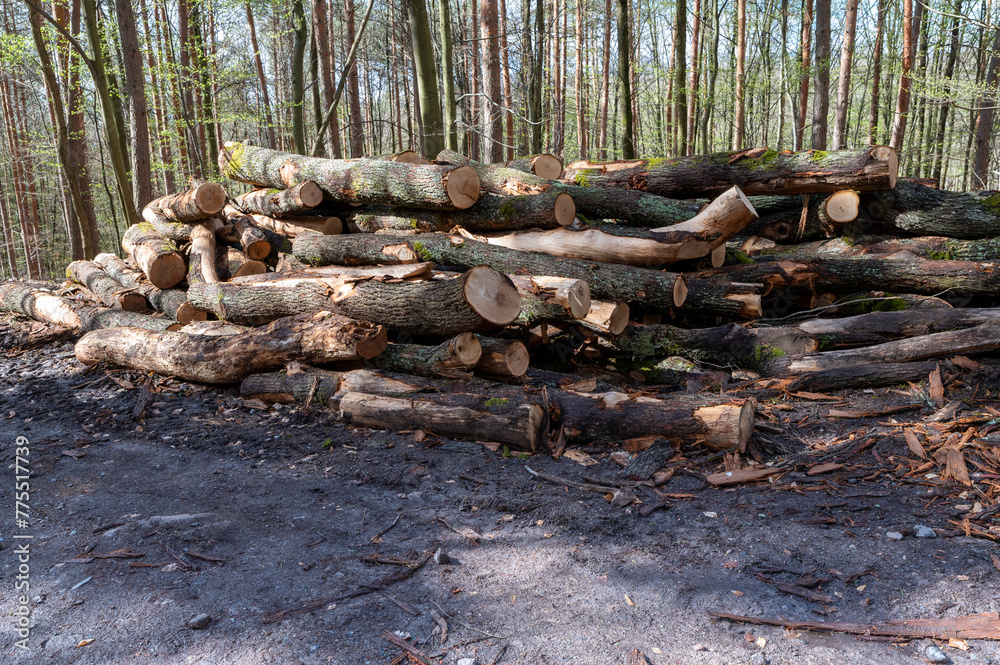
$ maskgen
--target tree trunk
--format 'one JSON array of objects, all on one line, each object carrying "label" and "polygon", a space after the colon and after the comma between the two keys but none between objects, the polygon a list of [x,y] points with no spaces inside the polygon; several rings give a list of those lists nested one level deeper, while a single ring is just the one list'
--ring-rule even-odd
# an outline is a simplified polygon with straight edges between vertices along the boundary
[{"label": "tree trunk", "polygon": [[[267,82],[264,70],[256,33],[252,9],[249,2],[244,3],[250,33],[251,45],[253,52],[253,58],[261,93],[268,141],[267,147],[274,150],[277,146],[274,129],[275,124],[272,114]],[[320,3],[326,0],[319,0]]]},{"label": "tree trunk", "polygon": [[850,101],[850,86],[858,7],[858,0],[847,0],[841,51],[841,57],[839,74],[833,145],[833,150],[840,150],[847,147],[847,125]]},{"label": "tree trunk", "polygon": [[180,333],[155,332],[129,327],[88,333],[77,342],[76,353],[78,360],[87,365],[105,362],[141,371],[150,371],[192,381],[214,384],[234,384],[250,374],[275,370],[290,362],[321,363],[372,358],[380,353],[387,346],[385,330],[381,326],[352,320],[326,312],[281,319],[265,327],[230,336],[191,336]]},{"label": "tree trunk", "polygon": [[216,250],[215,233],[213,229],[206,225],[198,224],[193,227],[191,235],[191,243],[189,249],[187,280],[188,285],[203,283],[214,283],[220,281],[216,268]]},{"label": "tree trunk", "polygon": [[293,143],[295,153],[306,154],[304,110],[304,71],[305,49],[308,38],[308,29],[302,0],[292,0],[291,15],[293,42],[290,72],[290,80],[292,97],[291,106]]},{"label": "tree trunk", "polygon": [[406,0],[405,4],[410,26],[414,57],[414,64],[419,92],[422,133],[422,154],[431,158],[444,148],[444,126],[441,109],[434,58],[434,44],[431,36],[425,0]]},{"label": "tree trunk", "polygon": [[635,159],[635,139],[633,127],[632,100],[630,69],[630,51],[629,0],[617,0],[618,52],[618,93],[622,124],[622,159]]},{"label": "tree trunk", "polygon": [[878,134],[879,124],[878,120],[881,76],[881,69],[886,9],[886,0],[877,0],[877,24],[871,64],[872,70],[871,101],[869,115],[868,142],[871,146],[878,144]]},{"label": "tree trunk", "polygon": [[200,221],[216,215],[225,207],[227,195],[225,190],[220,184],[208,182],[200,184],[184,193],[165,196],[152,202],[149,207],[159,212],[167,221],[180,223]]},{"label": "tree trunk", "polygon": [[[416,238],[385,235],[373,236],[354,235],[328,236],[304,234],[297,237],[293,245],[296,258],[313,265],[373,263],[395,263],[416,262],[416,257],[443,265],[465,268],[487,265],[505,274],[542,275],[586,280],[590,285],[592,294],[598,297],[637,302],[661,309],[670,309],[684,305],[685,282],[680,275],[651,269],[640,269],[613,264],[554,257],[542,254],[513,250],[459,237],[440,234],[422,234]],[[399,260],[396,255],[413,256],[413,260]]]},{"label": "tree trunk", "polygon": [[145,90],[145,77],[143,72],[142,55],[139,44],[137,26],[132,4],[129,0],[115,0],[115,10],[122,53],[122,60],[128,104],[129,132],[131,143],[131,154],[133,197],[132,205],[138,211],[153,199],[148,120],[148,108]]},{"label": "tree trunk", "polygon": [[[955,0],[955,15],[952,21],[951,37],[948,58],[944,73],[944,93],[946,97],[950,96],[955,68],[958,58],[960,43],[960,27],[959,20],[961,13],[962,0]],[[933,144],[934,152],[933,167],[930,175],[939,182],[942,176],[942,166],[944,162],[944,154],[946,150],[945,141],[945,134],[947,126],[949,104],[942,104],[940,111],[937,133]]]},{"label": "tree trunk", "polygon": [[599,130],[598,145],[599,149],[598,158],[602,160],[608,159],[607,147],[608,125],[608,113],[610,88],[610,57],[611,15],[612,0],[605,0],[604,38],[602,52],[601,100]]},{"label": "tree trunk", "polygon": [[263,187],[288,188],[308,180],[316,181],[328,199],[343,202],[377,204],[436,209],[466,209],[476,202],[479,195],[479,182],[474,169],[418,165],[378,160],[332,160],[301,156],[227,142],[220,160],[224,176]]},{"label": "tree trunk", "polygon": [[746,45],[746,0],[737,0],[737,25],[735,102],[736,106],[733,132],[732,149],[739,150],[743,148],[744,136],[744,130],[746,74],[745,69]]},{"label": "tree trunk", "polygon": [[998,97],[995,91],[1000,77],[1000,30],[996,30],[989,60],[987,77],[985,82],[986,92],[978,99],[975,129],[975,151],[973,161],[973,189],[988,189],[990,181],[989,171],[995,110],[994,110]]},{"label": "tree trunk", "polygon": [[[444,100],[444,149],[457,150],[458,146],[456,129],[457,123],[457,112],[454,88],[454,77],[453,48],[451,31],[450,0],[438,0],[441,44],[442,80],[442,92]],[[431,158],[435,155],[427,155]]]},{"label": "tree trunk", "polygon": [[131,255],[152,284],[161,289],[168,289],[184,279],[186,272],[185,262],[173,243],[157,233],[149,223],[132,225],[122,238],[122,248]]},{"label": "tree trunk", "polygon": [[517,379],[523,377],[527,370],[530,360],[527,348],[523,342],[516,340],[509,340],[480,337],[481,349],[481,356],[476,365],[477,373],[501,379]]},{"label": "tree trunk", "polygon": [[381,207],[359,210],[346,219],[351,232],[374,233],[384,231],[446,232],[457,226],[473,232],[503,231],[530,228],[547,228],[556,229],[573,223],[576,211],[571,194],[551,192],[522,196],[502,196],[486,193],[470,208],[460,211],[437,211]]},{"label": "tree trunk", "polygon": [[860,150],[819,153],[783,153],[762,149],[659,160],[636,160],[632,162],[577,162],[567,166],[563,181],[587,187],[614,188],[639,190],[663,196],[689,197],[717,195],[736,184],[748,195],[833,192],[843,189],[852,189],[860,191],[890,189],[895,186],[898,167],[897,152],[892,149],[880,146]]},{"label": "tree trunk", "polygon": [[468,371],[475,367],[482,354],[481,342],[474,333],[463,333],[436,346],[426,346],[414,344],[390,344],[375,360],[380,369],[421,376],[457,378],[468,376]]},{"label": "tree trunk", "polygon": [[293,215],[310,211],[323,202],[323,193],[317,184],[311,181],[305,181],[288,189],[271,189],[255,190],[235,197],[234,202],[235,206],[247,214],[255,214],[273,217],[280,217],[289,214]]},{"label": "tree trunk", "polygon": [[803,11],[801,31],[801,65],[799,99],[798,120],[794,145],[796,151],[804,150],[804,133],[808,107],[809,76],[811,60],[812,26],[813,0],[803,0]]},{"label": "tree trunk", "polygon": [[55,294],[59,289],[58,284],[30,283],[11,281],[0,283],[0,311],[17,313],[42,322],[54,324],[82,332],[124,326],[141,327],[150,330],[166,330],[175,324],[171,320],[149,316],[145,314],[101,307],[75,307],[73,301]]},{"label": "tree trunk", "polygon": [[554,256],[591,261],[598,261],[642,267],[647,267],[705,256],[711,252],[711,244],[701,233],[640,231],[607,225],[602,227],[577,231],[560,229],[546,231],[530,230],[511,234],[490,236],[485,239],[489,244],[527,252],[538,252]]},{"label": "tree trunk", "polygon": [[319,311],[332,311],[351,317],[387,325],[394,331],[412,334],[454,335],[459,333],[490,330],[513,323],[520,310],[520,298],[507,277],[481,265],[451,280],[413,282],[385,282],[378,280],[357,281],[332,278],[295,278],[278,281],[205,284],[192,285],[188,292],[189,301],[196,306],[216,314],[219,318],[238,323],[256,325],[284,316]]},{"label": "tree trunk", "polygon": [[911,80],[910,73],[912,69],[915,52],[914,33],[913,0],[903,0],[903,23],[902,27],[903,37],[902,69],[900,79],[893,125],[889,145],[898,150],[902,147],[909,109]]},{"label": "tree trunk", "polygon": [[[484,150],[483,155],[485,161],[495,163],[503,160],[503,104],[501,80],[500,46],[498,32],[499,21],[497,0],[481,0],[480,37],[483,89],[484,94],[483,119]],[[428,156],[435,156],[439,150]]]},{"label": "tree trunk", "polygon": [[813,118],[811,144],[812,150],[827,150],[827,119],[829,107],[830,30],[831,14],[831,5],[830,0],[816,0],[815,31],[816,41],[815,56]]},{"label": "tree trunk", "polygon": [[[349,121],[349,138],[351,157],[355,158],[362,157],[364,153],[364,138],[361,125],[362,119],[358,75],[358,68],[356,62],[351,62],[347,74],[347,86]],[[353,0],[345,0],[345,38],[347,44],[353,44],[357,38],[355,31],[355,9]]]},{"label": "tree trunk", "polygon": [[286,216],[279,219],[264,215],[252,214],[250,218],[254,224],[261,229],[285,236],[292,239],[304,231],[313,231],[329,235],[337,235],[343,231],[343,222],[340,217],[332,216],[328,217],[318,216]]},{"label": "tree trunk", "polygon": [[675,116],[678,137],[676,154],[683,155],[687,154],[687,144],[688,138],[686,129],[688,124],[688,115],[686,81],[687,75],[686,55],[687,25],[686,21],[687,7],[686,0],[677,0],[675,12],[674,68],[673,103],[676,109]]},{"label": "tree trunk", "polygon": [[701,23],[701,0],[694,0],[693,12],[692,31],[691,71],[688,94],[690,95],[687,109],[688,117],[686,128],[679,128],[686,135],[687,149],[686,154],[690,155],[694,154],[695,144],[695,133],[699,96],[700,37]]},{"label": "tree trunk", "polygon": [[561,176],[563,168],[563,164],[562,160],[552,154],[544,153],[543,154],[526,156],[518,159],[508,160],[504,166],[516,170],[536,175],[541,178],[549,180],[556,180]]}]

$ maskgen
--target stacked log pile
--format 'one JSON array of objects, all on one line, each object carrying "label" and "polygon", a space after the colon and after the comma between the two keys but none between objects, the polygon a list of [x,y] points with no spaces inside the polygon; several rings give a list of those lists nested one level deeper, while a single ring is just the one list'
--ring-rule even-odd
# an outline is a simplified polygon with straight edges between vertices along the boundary
[{"label": "stacked log pile", "polygon": [[219,158],[223,177],[255,188],[236,196],[216,183],[195,183],[189,191],[152,201],[122,239],[125,259],[109,254],[69,265],[70,291],[53,284],[10,282],[0,286],[2,309],[80,330],[76,356],[86,364],[104,362],[220,385],[240,384],[244,397],[326,404],[355,426],[425,430],[461,438],[499,442],[517,450],[559,449],[571,441],[620,441],[653,436],[700,442],[714,449],[744,448],[753,429],[754,399],[702,394],[695,389],[743,377],[769,379],[783,390],[816,390],[895,383],[928,375],[935,357],[986,352],[1000,346],[1000,315],[988,307],[1000,281],[994,264],[1000,209],[992,197],[946,192],[896,178],[897,153],[884,147],[825,153],[754,150],[664,160],[563,164],[547,155],[491,166],[445,150],[431,163],[410,152],[370,159],[330,161],[229,142]]}]

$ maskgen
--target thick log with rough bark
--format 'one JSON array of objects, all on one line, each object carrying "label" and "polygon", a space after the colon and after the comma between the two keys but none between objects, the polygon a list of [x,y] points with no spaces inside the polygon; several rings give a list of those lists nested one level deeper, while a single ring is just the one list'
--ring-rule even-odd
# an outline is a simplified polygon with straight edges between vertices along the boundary
[{"label": "thick log with rough bark", "polygon": [[685,156],[664,159],[603,162],[580,161],[568,165],[564,172],[563,181],[585,187],[637,190],[668,197],[716,196],[735,184],[748,195],[834,192],[843,189],[863,191],[892,189],[896,184],[898,159],[896,151],[883,145],[858,150],[789,152],[778,152],[761,148],[705,155]]},{"label": "thick log with rough bark", "polygon": [[389,326],[393,331],[414,334],[454,335],[459,333],[491,330],[513,323],[520,310],[520,299],[514,286],[507,277],[485,266],[478,266],[457,277],[439,281],[402,282],[371,279],[360,281],[348,278],[293,278],[282,280],[191,285],[187,297],[193,305],[211,312],[222,319],[238,323],[255,325],[286,316],[308,312],[329,311]]},{"label": "thick log with rough bark", "polygon": [[394,430],[421,428],[429,430],[437,434],[465,440],[494,442],[504,444],[515,450],[534,451],[546,443],[547,419],[544,409],[539,405],[528,401],[463,394],[424,395],[396,397],[349,392],[338,397],[341,416],[349,423],[356,426]]},{"label": "thick log with rough bark", "polygon": [[250,374],[275,370],[292,361],[318,363],[373,358],[387,346],[385,329],[374,324],[352,320],[327,312],[280,319],[265,327],[253,329],[243,334],[223,336],[198,336],[181,333],[155,332],[130,327],[94,331],[81,338],[76,345],[77,359],[88,365],[105,362],[142,371],[150,371],[187,380],[213,384],[233,384]]},{"label": "thick log with rough bark", "polygon": [[753,431],[755,400],[723,400],[693,396],[687,397],[677,396],[668,400],[617,392],[588,394],[569,391],[554,391],[549,394],[550,403],[555,403],[558,407],[565,436],[570,441],[599,439],[617,441],[652,435],[675,439],[682,437],[700,439],[713,450],[744,449]]},{"label": "thick log with rough bark", "polygon": [[902,181],[891,191],[873,193],[863,196],[862,207],[870,217],[917,235],[944,236],[967,239],[987,238],[1000,236],[1000,193],[992,192],[971,193],[940,190],[913,182]]},{"label": "thick log with rough bark", "polygon": [[793,392],[802,390],[819,392],[861,387],[871,387],[896,386],[911,381],[918,381],[927,377],[938,366],[935,360],[925,362],[882,363],[871,365],[851,366],[801,374],[784,383],[784,389]]},{"label": "thick log with rough bark", "polygon": [[94,261],[119,282],[127,287],[136,289],[146,300],[152,308],[164,313],[169,317],[181,324],[185,325],[194,321],[204,321],[207,317],[207,312],[197,309],[188,302],[186,290],[174,289],[160,290],[147,281],[143,273],[129,268],[125,262],[114,254],[98,254]]},{"label": "thick log with rough bark", "polygon": [[537,175],[538,177],[550,180],[556,180],[561,176],[563,169],[563,161],[554,155],[546,153],[535,155],[531,155],[515,159],[507,162],[504,166],[516,170]]},{"label": "thick log with rough bark", "polygon": [[206,182],[199,185],[186,192],[164,196],[150,203],[147,207],[156,211],[168,222],[178,223],[193,222],[203,220],[220,212],[226,203],[227,193],[223,186],[216,183]]},{"label": "thick log with rough bark", "polygon": [[431,162],[412,150],[405,150],[393,153],[389,153],[371,157],[371,159],[385,160],[389,161],[413,164],[430,164]]},{"label": "thick log with rough bark", "polygon": [[250,259],[248,255],[241,250],[231,246],[219,245],[216,249],[215,265],[217,274],[220,281],[227,281],[234,278],[262,275],[268,271],[266,265],[261,261]]},{"label": "thick log with rough bark", "polygon": [[244,214],[233,206],[226,206],[224,210],[226,222],[233,225],[235,232],[238,236],[240,245],[251,259],[260,260],[268,257],[271,252],[271,245],[264,230],[257,226],[252,217]]},{"label": "thick log with rough bark", "polygon": [[80,260],[71,262],[65,271],[68,278],[84,286],[96,296],[106,306],[133,312],[140,312],[146,310],[146,300],[142,295],[118,281],[105,271],[96,262]]},{"label": "thick log with rough bark", "polygon": [[387,266],[366,266],[362,267],[330,266],[313,267],[307,266],[291,270],[233,278],[233,282],[249,282],[272,281],[294,278],[335,278],[347,280],[359,280],[376,278],[407,279],[411,280],[422,278],[427,279],[433,276],[435,264],[428,262]]},{"label": "thick log with rough bark", "polygon": [[482,356],[482,348],[478,337],[472,333],[462,333],[436,346],[429,346],[414,344],[391,344],[374,360],[378,366],[385,370],[424,376],[454,377],[463,375],[476,366]]},{"label": "thick log with rough bark", "polygon": [[209,226],[198,224],[192,229],[191,242],[189,249],[187,281],[189,285],[206,282],[216,282],[220,281],[216,268],[216,250],[215,233]]},{"label": "thick log with rough bark", "polygon": [[312,265],[336,264],[395,263],[415,262],[422,259],[444,265],[468,268],[486,264],[506,274],[543,275],[585,280],[589,283],[592,295],[602,298],[641,302],[651,307],[669,309],[683,305],[687,288],[682,278],[675,273],[590,261],[553,257],[544,254],[514,250],[468,239],[457,235],[423,234],[416,237],[382,235],[352,234],[337,236],[323,236],[316,234],[301,234],[293,244],[296,258]]},{"label": "thick log with rough bark", "polygon": [[502,196],[490,193],[485,194],[470,208],[459,211],[440,211],[383,207],[372,207],[360,209],[347,216],[347,225],[352,232],[364,233],[415,231],[420,232],[446,232],[457,226],[476,232],[512,230],[531,228],[557,228],[571,224],[575,218],[576,210],[572,197],[565,193],[550,192],[534,195]]},{"label": "thick log with rough bark", "polygon": [[699,203],[675,200],[643,192],[579,187],[544,179],[535,175],[496,165],[488,165],[471,159],[454,151],[446,150],[437,155],[436,163],[470,167],[476,170],[482,189],[495,194],[506,195],[536,194],[546,192],[562,192],[572,195],[578,216],[590,219],[615,219],[626,220],[632,225],[653,228],[671,224],[693,218],[703,206]]},{"label": "thick log with rough bark", "polygon": [[688,288],[684,311],[694,314],[740,318],[759,318],[762,314],[762,300],[760,295],[764,286],[759,282],[734,281],[710,272],[704,272],[685,277]]},{"label": "thick log with rough bark", "polygon": [[808,260],[828,258],[855,258],[865,255],[889,255],[901,252],[908,252],[927,259],[993,262],[1000,260],[1000,238],[964,240],[940,236],[925,236],[910,238],[893,238],[881,236],[861,236],[849,241],[841,238],[805,243],[789,246],[767,246],[756,242],[745,251],[749,256],[766,260]]},{"label": "thick log with rough bark", "polygon": [[100,329],[124,326],[142,327],[151,330],[166,330],[176,324],[171,320],[161,317],[155,317],[139,313],[101,307],[78,307],[72,301],[57,294],[59,287],[54,284],[11,281],[0,283],[0,310],[20,314],[36,320],[61,326],[83,332]]},{"label": "thick log with rough bark", "polygon": [[234,200],[235,206],[245,213],[252,215],[256,214],[271,217],[280,217],[284,215],[293,215],[306,212],[318,206],[323,200],[323,192],[315,182],[305,181],[287,189],[264,189],[256,190],[237,196]]},{"label": "thick log with rough bark", "polygon": [[337,395],[341,378],[345,373],[311,368],[302,368],[296,367],[294,371],[290,369],[278,372],[253,374],[244,378],[240,387],[241,396],[267,402],[290,403],[304,403],[311,398],[311,404],[326,405]]},{"label": "thick log with rough bark", "polygon": [[787,288],[812,292],[819,290],[836,292],[867,290],[876,287],[889,291],[934,295],[951,290],[955,290],[972,295],[994,296],[1000,288],[1000,264],[963,261],[923,260],[910,254],[897,255],[867,255],[857,258],[827,258],[801,261],[791,260],[759,261],[755,263],[722,268],[720,272],[732,280],[763,282],[771,288]]},{"label": "thick log with rough bark", "polygon": [[328,235],[337,235],[343,231],[343,223],[340,217],[300,216],[291,216],[278,219],[269,216],[257,214],[251,214],[250,219],[260,228],[292,239],[304,231],[308,230]]},{"label": "thick log with rough bark", "polygon": [[586,281],[582,280],[553,277],[509,275],[522,299],[522,309],[516,323],[523,325],[533,325],[537,322],[545,320],[575,320],[584,318],[589,311],[591,302],[589,286]]},{"label": "thick log with rough bark", "polygon": [[122,237],[122,246],[134,259],[149,281],[159,289],[168,289],[184,279],[187,267],[182,257],[173,242],[158,234],[149,223],[141,223],[130,227]]},{"label": "thick log with rough bark", "polygon": [[[632,324],[612,341],[626,359],[636,361],[673,356],[681,356],[702,364],[749,369],[760,371],[775,357],[785,355],[787,351],[779,345],[770,343],[741,326],[732,323],[712,328],[685,329],[665,324]],[[815,350],[813,346],[801,350],[806,351]]]},{"label": "thick log with rough bark", "polygon": [[219,166],[224,176],[263,187],[288,188],[308,180],[315,181],[329,199],[342,202],[438,209],[466,209],[479,198],[480,184],[475,171],[468,168],[410,164],[383,160],[334,160],[309,157],[235,143],[227,141],[219,157]]},{"label": "thick log with rough bark", "polygon": [[505,379],[514,379],[522,377],[526,373],[530,360],[527,348],[523,342],[516,340],[510,340],[480,337],[481,349],[481,357],[476,366],[476,372],[490,376]]}]

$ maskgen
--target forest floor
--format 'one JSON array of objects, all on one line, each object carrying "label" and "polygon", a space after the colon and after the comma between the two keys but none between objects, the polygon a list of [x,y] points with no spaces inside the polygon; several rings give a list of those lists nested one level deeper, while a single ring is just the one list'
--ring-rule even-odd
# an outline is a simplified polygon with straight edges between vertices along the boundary
[{"label": "forest floor", "polygon": [[[89,369],[75,361],[71,338],[23,350],[24,326],[0,324],[0,424],[6,489],[14,485],[14,440],[21,435],[30,441],[30,651],[16,647],[14,585],[18,562],[13,504],[0,509],[0,611],[8,621],[0,630],[0,663],[350,664],[411,662],[386,633],[443,663],[550,664],[921,663],[944,657],[958,663],[1000,664],[1000,641],[889,641],[729,622],[708,616],[716,612],[810,621],[876,622],[903,619],[942,619],[1000,610],[1000,547],[996,515],[969,537],[962,524],[977,496],[941,478],[943,468],[901,479],[901,460],[914,457],[894,421],[922,423],[938,409],[926,403],[922,385],[840,394],[837,401],[761,395],[757,453],[789,469],[773,481],[718,489],[705,484],[703,474],[720,470],[721,460],[695,448],[671,462],[677,473],[658,490],[674,496],[660,508],[652,488],[634,487],[640,503],[609,502],[603,494],[537,479],[527,469],[581,481],[622,484],[611,449],[592,447],[570,457],[507,457],[478,443],[351,429],[316,407],[252,408],[235,393],[101,366]],[[965,400],[955,431],[986,424],[995,405],[997,367],[984,365],[944,384],[949,398]],[[821,448],[854,432],[856,443],[840,449],[843,467],[826,474],[806,475]],[[830,418],[830,408],[878,411],[912,404],[913,409],[867,418]],[[780,582],[811,586],[812,599],[783,592]],[[440,548],[448,559],[414,568],[393,561],[421,562]],[[187,625],[200,613],[212,618],[203,629]],[[976,444],[996,449],[998,436],[986,434]],[[933,538],[917,538],[918,525],[935,529]]]}]

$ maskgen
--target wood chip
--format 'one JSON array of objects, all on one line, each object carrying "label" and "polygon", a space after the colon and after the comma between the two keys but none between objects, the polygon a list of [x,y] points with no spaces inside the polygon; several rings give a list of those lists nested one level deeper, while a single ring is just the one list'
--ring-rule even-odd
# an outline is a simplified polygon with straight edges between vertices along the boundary
[{"label": "wood chip", "polygon": [[930,373],[929,378],[930,396],[938,408],[945,406],[944,388],[941,377],[940,368],[938,365],[934,371]]},{"label": "wood chip", "polygon": [[840,469],[844,467],[844,464],[836,463],[826,463],[824,464],[820,464],[812,467],[807,471],[807,475],[811,476],[826,473]]},{"label": "wood chip", "polygon": [[962,451],[955,448],[948,448],[945,475],[944,476],[971,487],[972,483]]},{"label": "wood chip", "polygon": [[725,472],[708,475],[705,480],[710,484],[717,486],[724,486],[761,480],[773,475],[779,474],[783,470],[774,468],[758,469],[748,468],[737,471]]},{"label": "wood chip", "polygon": [[922,459],[927,459],[927,456],[922,444],[917,436],[911,428],[904,428],[904,436],[909,450]]}]

